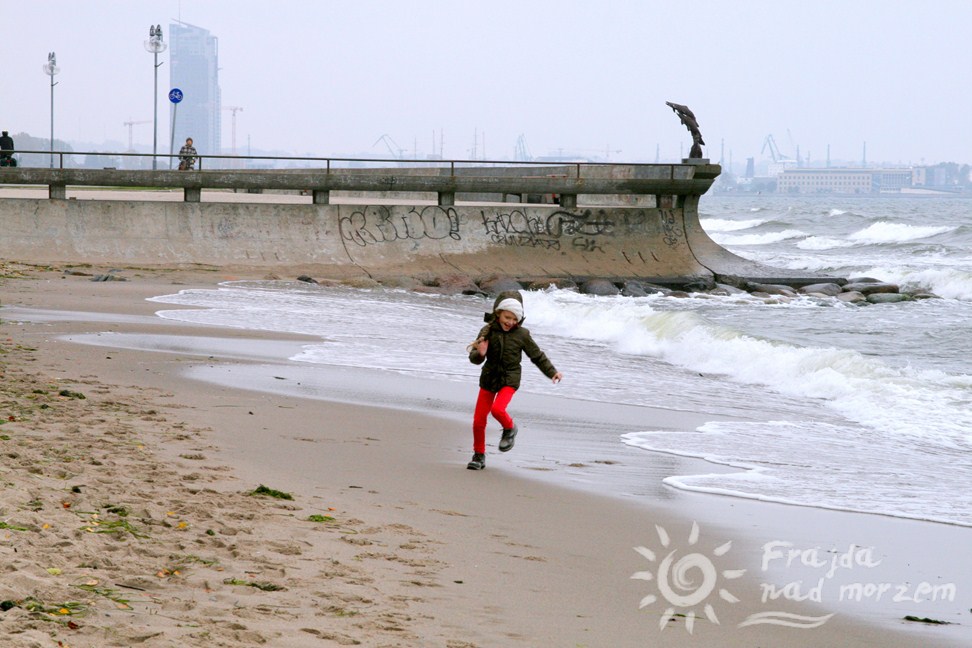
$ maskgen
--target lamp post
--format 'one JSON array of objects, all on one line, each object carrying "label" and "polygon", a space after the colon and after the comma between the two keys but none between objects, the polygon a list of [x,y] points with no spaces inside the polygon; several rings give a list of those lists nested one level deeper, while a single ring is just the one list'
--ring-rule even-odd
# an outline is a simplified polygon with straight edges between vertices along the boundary
[{"label": "lamp post", "polygon": [[48,56],[48,63],[43,66],[43,71],[50,76],[51,99],[50,118],[50,168],[53,169],[54,137],[54,87],[56,84],[53,77],[60,71],[56,63],[56,56],[55,52],[50,52]]},{"label": "lamp post", "polygon": [[153,150],[152,167],[155,171],[157,167],[157,140],[158,104],[157,97],[158,75],[158,67],[162,64],[158,62],[158,54],[162,52],[167,48],[167,44],[163,42],[163,35],[160,25],[150,26],[149,34],[150,39],[144,42],[145,49],[154,54],[154,80],[153,103],[154,110],[153,127]]}]

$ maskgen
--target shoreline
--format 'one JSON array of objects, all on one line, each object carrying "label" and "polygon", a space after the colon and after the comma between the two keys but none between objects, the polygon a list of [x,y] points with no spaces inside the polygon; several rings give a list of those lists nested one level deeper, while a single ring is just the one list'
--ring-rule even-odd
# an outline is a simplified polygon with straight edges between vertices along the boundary
[{"label": "shoreline", "polygon": [[[64,335],[131,333],[151,338],[171,334],[229,339],[227,346],[258,347],[288,336],[166,322],[153,316],[159,305],[144,300],[175,289],[227,280],[209,273],[141,273],[127,283],[96,283],[35,270],[30,279],[4,279],[0,288],[3,306],[119,314],[100,322],[62,320],[43,324],[15,324],[0,310],[5,338],[34,343],[42,366],[54,367],[72,382],[91,374],[117,387],[171,394],[166,418],[174,416],[195,429],[209,462],[217,461],[215,488],[225,491],[260,482],[298,495],[298,508],[323,499],[363,520],[356,533],[329,539],[343,548],[356,547],[372,577],[391,587],[409,619],[399,619],[401,643],[393,643],[375,627],[353,629],[365,645],[415,645],[477,646],[504,645],[641,645],[655,638],[660,645],[753,645],[755,641],[792,645],[871,645],[959,645],[969,638],[969,583],[956,583],[958,599],[951,610],[929,603],[911,605],[903,614],[959,621],[960,625],[934,627],[900,621],[880,606],[853,607],[833,599],[833,589],[845,581],[827,578],[821,601],[796,602],[784,596],[764,604],[758,597],[763,581],[815,583],[821,567],[806,566],[759,573],[766,541],[790,542],[796,548],[830,547],[875,546],[884,565],[844,571],[849,583],[934,582],[937,586],[970,571],[963,556],[942,556],[934,547],[957,547],[969,537],[933,524],[899,520],[688,493],[643,480],[646,470],[656,477],[678,469],[674,458],[624,446],[615,436],[594,447],[557,445],[564,439],[539,432],[507,457],[490,451],[487,470],[480,476],[463,469],[468,447],[468,425],[446,411],[428,413],[319,400],[294,393],[260,391],[246,369],[292,367],[286,362],[259,363],[220,349],[209,359],[183,352],[89,346],[61,340]],[[666,604],[655,585],[630,575],[653,567],[633,547],[661,549],[657,526],[667,529],[673,550],[701,549],[715,561],[713,550],[732,539],[725,567],[748,569],[745,576],[720,583],[741,600],[733,605],[713,594],[709,601],[721,623],[707,621],[700,602],[692,635],[686,632],[686,616],[658,629]],[[819,617],[837,608],[837,614],[815,629],[763,625],[737,628],[740,621],[762,611],[784,611]],[[600,479],[629,469],[629,494],[609,497],[595,488]],[[190,366],[222,374],[222,382],[183,379]],[[272,636],[280,627],[257,614],[250,631]],[[151,450],[173,464],[188,462],[174,449],[162,444]],[[320,618],[320,605],[305,602],[293,621]],[[344,622],[330,617],[308,640]],[[659,412],[667,426],[685,425],[674,413]],[[288,382],[263,372],[263,381],[276,387]],[[639,611],[639,601],[651,592],[657,600]],[[689,543],[693,521],[701,528],[696,544]],[[133,324],[131,314],[153,319]],[[288,512],[287,524],[297,524],[296,513]],[[302,585],[309,594],[324,584]],[[363,621],[369,614],[363,609],[352,618]]]}]

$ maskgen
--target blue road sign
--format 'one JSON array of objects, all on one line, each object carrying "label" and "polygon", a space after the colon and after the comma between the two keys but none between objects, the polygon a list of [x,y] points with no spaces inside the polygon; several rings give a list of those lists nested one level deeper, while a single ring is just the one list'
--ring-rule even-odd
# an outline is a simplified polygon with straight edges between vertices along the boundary
[{"label": "blue road sign", "polygon": [[183,92],[178,88],[173,88],[169,93],[169,99],[173,104],[177,104],[182,101],[183,97]]}]

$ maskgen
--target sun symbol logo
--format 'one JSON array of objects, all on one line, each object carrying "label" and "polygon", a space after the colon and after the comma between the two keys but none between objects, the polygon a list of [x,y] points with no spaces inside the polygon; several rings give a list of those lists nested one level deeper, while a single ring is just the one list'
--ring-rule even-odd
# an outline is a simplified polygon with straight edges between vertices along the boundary
[{"label": "sun symbol logo", "polygon": [[[656,582],[659,593],[669,605],[660,618],[660,626],[662,630],[679,614],[684,615],[686,630],[692,635],[697,615],[696,606],[703,603],[718,588],[718,597],[729,603],[736,603],[740,600],[726,589],[718,586],[719,576],[727,580],[738,579],[747,570],[717,570],[711,558],[697,551],[680,556],[678,549],[670,549],[671,539],[664,527],[655,525],[663,551],[669,551],[658,563],[657,571],[638,571],[629,578]],[[712,603],[705,602],[702,609],[706,618],[714,624],[720,624]],[[656,553],[643,545],[633,549],[654,564],[657,559]],[[694,521],[688,539],[688,547],[694,547],[699,539],[699,526]],[[713,550],[712,555],[717,558],[725,555],[731,547],[731,540]],[[659,599],[653,593],[641,598],[639,610],[653,604]]]}]

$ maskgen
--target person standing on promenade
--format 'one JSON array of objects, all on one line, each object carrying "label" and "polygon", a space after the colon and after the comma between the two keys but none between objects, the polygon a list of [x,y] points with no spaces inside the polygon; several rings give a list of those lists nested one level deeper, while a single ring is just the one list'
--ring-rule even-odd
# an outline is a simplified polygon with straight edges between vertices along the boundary
[{"label": "person standing on promenade", "polygon": [[191,137],[186,139],[186,144],[180,148],[179,155],[179,170],[193,170],[197,155],[197,152],[193,145],[193,141]]},{"label": "person standing on promenade", "polygon": [[5,129],[0,136],[0,166],[8,166],[12,167],[16,166],[16,160],[12,157],[12,153],[15,149],[14,139],[9,134]]},{"label": "person standing on promenade", "polygon": [[522,354],[526,353],[532,362],[555,384],[562,380],[562,375],[533,340],[528,330],[520,326],[524,318],[522,297],[517,290],[500,293],[494,304],[493,312],[486,315],[487,326],[483,327],[475,341],[467,347],[470,361],[475,364],[484,364],[479,381],[480,388],[473,419],[473,457],[466,467],[471,470],[482,470],[485,466],[485,433],[488,414],[492,415],[503,427],[502,436],[498,447],[501,452],[507,452],[514,446],[517,428],[512,418],[507,412],[507,407],[520,384]]}]

